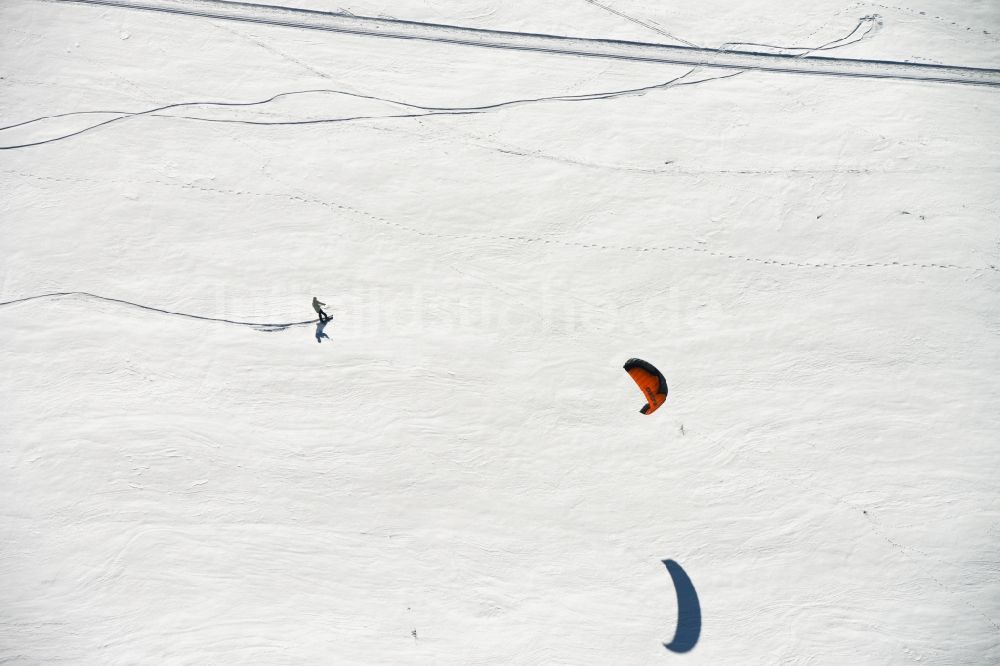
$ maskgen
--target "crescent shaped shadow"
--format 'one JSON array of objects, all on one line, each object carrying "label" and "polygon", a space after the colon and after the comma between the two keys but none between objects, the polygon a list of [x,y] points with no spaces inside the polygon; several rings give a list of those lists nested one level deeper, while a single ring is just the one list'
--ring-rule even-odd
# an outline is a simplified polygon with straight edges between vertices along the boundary
[{"label": "crescent shaped shadow", "polygon": [[702,619],[699,598],[691,580],[681,566],[672,560],[667,559],[663,562],[672,579],[675,588],[678,607],[678,615],[676,632],[672,641],[663,645],[667,650],[678,653],[685,653],[694,648],[700,638]]}]

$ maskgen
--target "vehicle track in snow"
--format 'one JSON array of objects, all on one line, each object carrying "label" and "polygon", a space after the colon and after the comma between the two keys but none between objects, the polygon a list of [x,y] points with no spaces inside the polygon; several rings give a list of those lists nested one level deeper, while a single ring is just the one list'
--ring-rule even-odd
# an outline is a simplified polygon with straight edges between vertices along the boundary
[{"label": "vehicle track in snow", "polygon": [[210,0],[43,0],[51,2],[104,6],[208,18],[385,38],[415,40],[458,45],[565,55],[690,65],[716,68],[860,78],[878,78],[1000,87],[1000,70],[891,61],[815,57],[704,48],[615,40],[478,29],[431,23],[365,17],[292,8]]}]

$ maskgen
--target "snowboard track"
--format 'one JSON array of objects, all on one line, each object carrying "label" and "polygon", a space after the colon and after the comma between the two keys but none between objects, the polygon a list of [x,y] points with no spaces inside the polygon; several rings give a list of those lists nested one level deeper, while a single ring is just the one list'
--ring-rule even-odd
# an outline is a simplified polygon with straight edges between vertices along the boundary
[{"label": "snowboard track", "polygon": [[1000,86],[1000,70],[891,61],[796,56],[604,39],[599,39],[470,28],[442,24],[356,16],[351,14],[323,12],[286,7],[211,0],[43,0],[49,2],[81,4],[160,12],[213,19],[226,20],[367,36],[540,53],[689,65],[718,68],[861,78],[900,79],[936,83]]},{"label": "snowboard track", "polygon": [[163,309],[121,299],[113,298],[82,291],[74,291],[70,292],[53,292],[0,302],[0,308],[33,301],[70,297],[82,298],[112,303],[147,311],[198,320],[250,327],[262,332],[273,332],[314,324],[318,319],[293,322],[275,323],[253,322],[211,317]]}]

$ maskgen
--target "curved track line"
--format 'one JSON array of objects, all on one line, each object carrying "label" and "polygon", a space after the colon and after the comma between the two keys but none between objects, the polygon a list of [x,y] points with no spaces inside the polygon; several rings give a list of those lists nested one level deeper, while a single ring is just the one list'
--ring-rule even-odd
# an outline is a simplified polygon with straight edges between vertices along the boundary
[{"label": "curved track line", "polygon": [[[639,95],[677,85],[690,85],[735,76],[736,73],[681,83],[682,80],[697,70],[693,69],[686,73],[664,82],[633,88],[589,93],[556,95],[508,100],[478,106],[427,106],[396,99],[336,89],[322,88],[281,92],[262,100],[253,102],[197,101],[173,103],[141,111],[97,110],[69,112],[42,116],[0,127],[1,132],[47,120],[84,115],[110,115],[121,116],[67,135],[48,140],[48,142],[74,136],[79,133],[130,117],[143,115],[199,121],[256,125],[287,125],[341,122],[360,119],[407,118],[429,115],[480,113],[516,106],[545,102],[569,102],[612,99],[619,97]],[[416,114],[312,119],[296,121],[260,121],[183,116],[157,113],[166,110],[198,106],[238,107],[242,108],[266,105],[282,98],[313,94],[327,94],[381,102],[428,113]],[[866,17],[860,21],[850,33],[843,37],[817,47],[789,47],[759,44],[767,48],[808,52],[840,48],[864,40],[873,31],[871,27],[853,41],[849,41],[870,19]],[[0,146],[0,150],[40,145],[35,143],[16,146]],[[727,43],[724,48],[737,43]],[[796,57],[806,55],[800,52]]]},{"label": "curved track line", "polygon": [[64,297],[81,297],[114,303],[148,311],[199,320],[231,324],[251,327],[264,332],[271,332],[284,330],[288,328],[308,325],[316,323],[315,319],[296,322],[278,323],[271,323],[251,322],[210,317],[168,310],[140,304],[124,300],[101,296],[87,292],[54,292],[0,302],[1,307],[37,300]]},{"label": "curved track line", "polygon": [[388,38],[417,40],[460,45],[546,53],[735,69],[850,77],[902,79],[942,83],[1000,86],[1000,70],[887,61],[795,56],[687,47],[649,43],[467,28],[448,25],[366,17],[274,6],[211,0],[44,0],[51,2],[97,5],[334,32]]},{"label": "curved track line", "polygon": [[[882,21],[878,15],[862,17],[852,31],[843,37],[830,41],[818,46],[806,47],[784,46],[761,43],[736,41],[723,44],[719,50],[730,50],[729,47],[738,46],[764,48],[779,51],[795,51],[795,54],[783,54],[801,58],[815,52],[832,50],[855,44],[870,38],[876,34],[882,27]],[[860,31],[867,26],[863,32]]]},{"label": "curved track line", "polygon": [[[136,112],[122,111],[80,111],[43,116],[1,127],[0,133],[46,120],[83,115],[112,115],[117,116],[66,134],[33,142],[0,146],[0,150],[12,150],[34,147],[68,139],[101,127],[140,116],[180,119],[193,121],[264,126],[286,126],[327,124],[386,119],[408,119],[439,115],[473,115],[528,104],[548,102],[574,102],[613,99],[619,97],[639,95],[676,86],[692,85],[737,76],[745,71],[739,71],[691,81],[682,80],[699,70],[695,67],[683,74],[665,82],[630,89],[579,94],[569,94],[509,100],[485,105],[464,107],[444,107],[424,106],[396,99],[332,89],[312,89],[279,93],[261,101],[247,102],[197,101],[174,103]],[[419,111],[415,113],[391,114],[376,116],[355,116],[284,121],[259,121],[166,114],[161,111],[200,106],[245,107],[261,106],[285,97],[319,93],[339,95],[387,103]],[[846,36],[817,47],[784,47],[761,45],[777,49],[802,50],[794,57],[804,57],[813,51],[835,49],[865,40],[873,31],[874,21],[867,16]],[[861,36],[850,41],[866,23],[873,23]]]},{"label": "curved track line", "polygon": [[[472,107],[427,107],[396,100],[335,90],[321,89],[280,93],[261,101],[247,102],[199,101],[174,103],[136,112],[114,111],[93,111],[71,112],[40,117],[6,126],[0,128],[1,132],[47,120],[80,115],[101,114],[121,114],[113,118],[99,122],[70,133],[29,143],[0,146],[0,150],[13,150],[38,146],[68,139],[105,126],[141,116],[179,119],[204,122],[225,123],[262,126],[285,126],[330,124],[369,120],[411,119],[433,116],[482,114],[505,108],[545,102],[575,102],[614,99],[618,97],[642,95],[648,92],[679,86],[693,85],[735,76],[743,72],[735,72],[706,79],[681,81],[695,70],[691,70],[669,81],[636,88],[616,91],[519,99]],[[232,107],[251,107],[267,104],[282,97],[307,93],[330,93],[383,102],[421,110],[414,113],[339,117],[284,121],[260,121],[162,114],[158,112],[174,109],[201,106]]]},{"label": "curved track line", "polygon": [[[559,95],[509,100],[483,105],[446,107],[425,106],[394,99],[333,89],[311,89],[278,93],[260,101],[248,102],[198,101],[173,103],[138,112],[102,110],[70,112],[45,116],[0,127],[0,132],[50,119],[91,114],[110,114],[126,116],[146,115],[165,110],[195,106],[244,107],[266,105],[281,98],[309,94],[329,94],[382,102],[421,111],[441,113],[467,113],[491,111],[513,106],[544,102],[563,102],[611,99],[622,96],[637,95],[666,87],[688,76],[690,72],[667,81],[635,88],[589,93]],[[325,121],[323,119],[298,121],[264,122],[177,116],[163,114],[158,117],[169,117],[220,122],[238,122],[256,124],[296,124]],[[400,116],[372,116],[371,118],[391,118]]]}]

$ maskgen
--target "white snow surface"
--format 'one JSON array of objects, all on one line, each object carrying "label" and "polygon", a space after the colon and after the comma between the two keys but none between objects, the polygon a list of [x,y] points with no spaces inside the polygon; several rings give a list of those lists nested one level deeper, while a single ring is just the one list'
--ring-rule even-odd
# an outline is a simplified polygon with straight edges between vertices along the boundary
[{"label": "white snow surface", "polygon": [[[385,118],[421,112],[386,100],[430,107],[461,107],[652,86],[685,74],[689,68],[362,37],[65,3],[7,0],[0,5],[0,125],[79,111],[137,112],[180,102],[252,102],[306,90],[251,107],[187,106],[130,118],[44,145],[0,151],[0,352],[0,664],[810,664],[1000,664],[1000,226],[1000,89],[985,87],[751,72],[704,83],[606,99],[529,102],[474,114]],[[838,40],[875,13],[880,29],[827,55],[997,68],[1000,9],[994,1],[784,2],[585,0],[558,3],[346,0],[288,6],[487,28],[671,43],[813,46]],[[663,559],[683,566],[701,600],[701,637],[689,653],[670,652],[679,608]],[[49,140],[116,115],[54,117],[0,132],[0,147]],[[646,359],[666,374],[670,397],[654,415],[621,365],[631,356]],[[211,319],[277,324],[309,321],[314,294],[334,317],[318,345],[314,323],[267,329]],[[162,116],[262,122],[377,116],[349,122],[266,126]],[[685,81],[734,74],[705,68]]]}]

